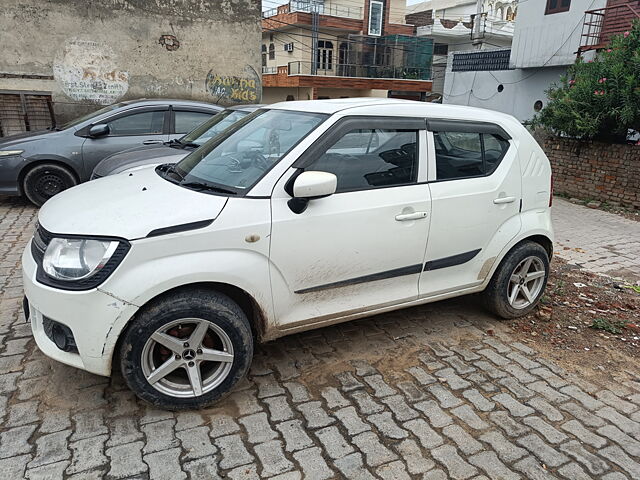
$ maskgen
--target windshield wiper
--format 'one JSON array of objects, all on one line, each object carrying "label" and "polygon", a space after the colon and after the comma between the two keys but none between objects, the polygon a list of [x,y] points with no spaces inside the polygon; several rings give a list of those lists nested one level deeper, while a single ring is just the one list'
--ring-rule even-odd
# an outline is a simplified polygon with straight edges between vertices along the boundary
[{"label": "windshield wiper", "polygon": [[185,145],[178,139],[173,139],[169,141],[164,143],[166,146],[178,148],[184,148]]},{"label": "windshield wiper", "polygon": [[236,195],[237,193],[235,191],[216,186],[208,184],[201,182],[186,182],[178,184],[184,187],[215,192],[227,194]]},{"label": "windshield wiper", "polygon": [[186,142],[188,143],[184,143],[180,144],[184,147],[197,148],[201,147],[200,146],[200,145],[194,142]]}]

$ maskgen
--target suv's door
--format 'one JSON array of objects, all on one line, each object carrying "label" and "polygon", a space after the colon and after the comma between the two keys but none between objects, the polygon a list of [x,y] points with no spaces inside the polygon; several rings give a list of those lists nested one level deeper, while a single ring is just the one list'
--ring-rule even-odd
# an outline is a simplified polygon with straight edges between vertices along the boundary
[{"label": "suv's door", "polygon": [[[426,177],[426,135],[424,120],[352,117],[339,121],[300,157],[275,186],[272,196],[271,274],[275,312],[279,324],[285,328],[301,323],[319,321],[412,300],[418,296],[418,281],[429,229],[430,197]],[[326,171],[337,175],[338,185],[336,193],[328,197],[311,200],[303,214],[293,213],[287,204],[294,178],[304,170]]]},{"label": "suv's door", "polygon": [[96,164],[105,157],[128,149],[144,145],[161,144],[169,139],[168,131],[169,125],[169,110],[167,106],[137,108],[123,112],[96,123],[97,124],[107,124],[109,128],[109,134],[96,138],[87,137],[83,144],[82,153],[86,177],[90,176]]},{"label": "suv's door", "polygon": [[520,232],[521,222],[520,216],[521,178],[516,146],[510,136],[499,126],[487,123],[444,120],[428,120],[428,137],[430,150],[429,175],[432,206],[431,231],[425,259],[425,270],[420,279],[420,296],[430,296],[477,285],[484,280],[492,264],[504,246]]}]

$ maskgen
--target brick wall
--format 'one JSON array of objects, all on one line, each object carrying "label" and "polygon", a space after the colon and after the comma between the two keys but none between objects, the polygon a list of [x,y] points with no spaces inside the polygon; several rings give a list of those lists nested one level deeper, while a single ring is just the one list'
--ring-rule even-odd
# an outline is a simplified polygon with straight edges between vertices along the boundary
[{"label": "brick wall", "polygon": [[620,144],[610,144],[598,142],[585,142],[549,136],[538,138],[551,163],[554,175],[555,192],[583,199],[592,199],[640,209],[640,146]]}]

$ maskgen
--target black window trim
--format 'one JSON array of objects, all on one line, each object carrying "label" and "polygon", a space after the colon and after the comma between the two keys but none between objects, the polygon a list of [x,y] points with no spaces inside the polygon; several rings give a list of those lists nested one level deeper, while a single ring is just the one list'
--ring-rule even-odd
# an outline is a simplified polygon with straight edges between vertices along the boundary
[{"label": "black window trim", "polygon": [[420,167],[421,155],[419,132],[425,130],[425,119],[417,117],[373,116],[360,116],[355,115],[344,117],[337,121],[314,142],[290,167],[297,170],[291,177],[287,183],[289,183],[323,154],[330,147],[347,133],[353,130],[360,129],[405,130],[416,130],[417,134],[416,143],[416,154],[418,165],[414,181],[406,184],[373,186],[366,188],[352,189],[336,192],[334,195],[364,191],[413,186],[428,182],[418,182],[418,176]]},{"label": "black window trim", "polygon": [[[429,182],[436,183],[488,177],[493,175],[508,152],[512,147],[511,143],[512,137],[500,126],[495,123],[460,120],[438,119],[427,119],[427,128],[432,134],[442,132],[477,133],[480,137],[480,141],[482,160],[482,166],[485,173],[479,175],[467,176],[455,178],[449,178],[437,179],[437,156],[433,157],[436,167],[436,179]],[[488,134],[496,136],[509,143],[509,147],[503,151],[501,156],[497,160],[497,164],[491,173],[486,173],[484,136]]]}]

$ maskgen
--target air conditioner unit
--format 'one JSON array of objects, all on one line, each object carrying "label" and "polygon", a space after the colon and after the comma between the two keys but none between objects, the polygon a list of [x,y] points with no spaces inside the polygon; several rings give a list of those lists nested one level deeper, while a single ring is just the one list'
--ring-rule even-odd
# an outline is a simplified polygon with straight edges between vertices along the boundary
[{"label": "air conditioner unit", "polygon": [[289,52],[293,52],[294,50],[294,43],[292,42],[290,43],[284,44],[284,51]]}]

